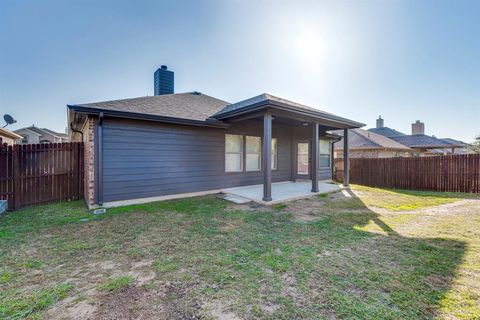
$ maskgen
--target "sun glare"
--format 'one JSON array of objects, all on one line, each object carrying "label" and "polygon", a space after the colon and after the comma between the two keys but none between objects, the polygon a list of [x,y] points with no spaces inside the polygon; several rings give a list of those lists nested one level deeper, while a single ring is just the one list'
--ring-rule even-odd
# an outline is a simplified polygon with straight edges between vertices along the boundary
[{"label": "sun glare", "polygon": [[325,58],[326,54],[326,45],[325,40],[321,32],[312,28],[302,28],[294,37],[294,49],[298,58],[304,64],[310,67],[320,67]]}]

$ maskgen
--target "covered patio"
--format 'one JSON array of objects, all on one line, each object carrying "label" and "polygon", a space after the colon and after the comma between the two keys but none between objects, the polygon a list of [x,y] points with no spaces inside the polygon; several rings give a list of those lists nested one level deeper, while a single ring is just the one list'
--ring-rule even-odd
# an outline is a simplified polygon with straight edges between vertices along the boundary
[{"label": "covered patio", "polygon": [[[349,182],[349,164],[348,129],[363,127],[364,124],[344,118],[267,94],[263,94],[228,106],[212,117],[218,120],[231,124],[252,121],[262,125],[263,132],[262,139],[261,173],[263,177],[263,184],[223,189],[225,193],[240,196],[260,203],[271,204],[323,192],[330,192],[339,190],[339,186],[325,183],[319,183],[321,171],[325,169],[320,167],[320,137],[334,136],[327,131],[342,129],[343,133],[344,153],[343,152],[344,176],[343,185],[348,188]],[[291,128],[291,181],[283,182],[272,182],[272,128],[275,124]],[[333,170],[333,144],[331,144],[329,154],[329,170]],[[307,151],[302,153],[302,149]]]},{"label": "covered patio", "polygon": [[271,205],[277,203],[295,200],[311,196],[316,194],[337,192],[343,188],[341,186],[333,183],[323,182],[318,182],[318,191],[314,192],[311,191],[312,181],[301,181],[297,182],[288,181],[284,182],[271,183],[271,193],[272,201],[263,201],[263,184],[247,186],[223,189],[222,192],[229,196],[233,196],[234,201],[236,196],[240,200],[244,199],[257,202],[258,203]]}]

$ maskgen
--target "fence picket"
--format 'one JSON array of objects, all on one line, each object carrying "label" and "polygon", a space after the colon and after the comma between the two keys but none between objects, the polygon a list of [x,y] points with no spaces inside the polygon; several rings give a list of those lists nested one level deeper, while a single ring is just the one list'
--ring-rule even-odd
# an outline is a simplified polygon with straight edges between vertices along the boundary
[{"label": "fence picket", "polygon": [[23,145],[6,146],[6,144],[0,145],[0,199],[8,201],[9,210],[16,209],[24,206],[55,201],[81,199],[83,195],[84,182],[83,167],[83,142],[66,143]]},{"label": "fence picket", "polygon": [[[454,155],[430,157],[402,158],[354,158],[350,159],[350,183],[379,187],[434,191],[453,192],[480,193],[480,154],[469,154],[467,155]],[[338,181],[343,181],[343,167],[336,165],[336,177]],[[336,159],[335,164],[340,163],[342,159]]]}]

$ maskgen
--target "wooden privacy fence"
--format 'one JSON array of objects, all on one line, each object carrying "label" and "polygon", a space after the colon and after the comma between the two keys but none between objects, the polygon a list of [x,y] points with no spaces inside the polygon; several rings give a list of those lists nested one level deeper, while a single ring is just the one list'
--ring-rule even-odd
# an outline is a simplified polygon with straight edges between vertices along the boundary
[{"label": "wooden privacy fence", "polygon": [[[465,155],[459,155],[424,157],[402,158],[380,158],[376,159],[364,158],[354,158],[350,159],[350,183],[376,187],[448,192],[480,193],[480,154],[469,154]],[[343,182],[343,163],[341,159],[336,159],[336,179]]]},{"label": "wooden privacy fence", "polygon": [[24,206],[57,201],[79,199],[83,197],[83,158],[84,154],[83,143],[56,143],[52,144],[40,144],[7,146],[6,144],[0,145],[0,200],[8,200],[9,210],[17,209]]}]

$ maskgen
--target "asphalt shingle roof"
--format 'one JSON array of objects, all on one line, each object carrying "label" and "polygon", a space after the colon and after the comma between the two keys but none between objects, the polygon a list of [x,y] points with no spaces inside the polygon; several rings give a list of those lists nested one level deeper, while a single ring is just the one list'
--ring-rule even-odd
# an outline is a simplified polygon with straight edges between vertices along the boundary
[{"label": "asphalt shingle roof", "polygon": [[[322,111],[318,109],[312,108],[302,104],[285,99],[277,97],[267,93],[263,93],[263,94],[226,106],[223,110],[219,111],[216,115],[220,115],[234,110],[241,109],[248,106],[258,103],[269,101],[274,101],[287,104],[298,108],[307,110],[311,111],[329,113]],[[330,115],[334,115],[331,112]]]},{"label": "asphalt shingle roof", "polygon": [[309,111],[312,115],[352,126],[363,126],[363,124],[294,102],[267,94],[263,94],[255,97],[232,104],[198,92],[184,93],[142,97],[138,98],[117,100],[93,103],[77,104],[68,106],[69,108],[78,110],[82,108],[93,109],[97,111],[105,111],[124,112],[163,117],[200,121],[222,119],[221,115],[228,117],[230,112],[236,110],[253,106],[258,103],[267,102],[275,102],[284,104],[290,108],[302,111]]},{"label": "asphalt shingle roof", "polygon": [[[382,135],[371,132],[367,130],[361,129],[350,129],[349,132],[349,149],[387,149],[407,151],[411,151],[410,148],[391,139]],[[335,149],[343,149],[343,143],[335,143]],[[333,131],[333,133],[341,133],[338,131]]]},{"label": "asphalt shingle roof", "polygon": [[393,137],[390,138],[402,144],[412,148],[433,148],[446,147],[450,147],[453,145],[444,141],[431,136],[425,135],[406,135]]},{"label": "asphalt shingle roof", "polygon": [[452,144],[458,146],[467,146],[468,144],[462,141],[450,138],[440,138],[440,140],[444,141],[450,144]]},{"label": "asphalt shingle roof", "polygon": [[251,107],[264,103],[277,103],[286,106],[290,109],[294,111],[305,112],[309,112],[313,116],[324,118],[334,121],[346,123],[355,127],[359,127],[364,126],[364,124],[348,119],[329,113],[319,109],[310,107],[302,104],[278,97],[267,93],[264,93],[257,96],[232,104],[228,105],[223,109],[216,113],[213,117],[221,119],[227,115],[225,114],[231,115],[232,113],[234,114],[238,111],[242,110],[247,110]]},{"label": "asphalt shingle roof", "polygon": [[158,116],[202,121],[206,120],[230,103],[198,92],[189,92],[187,93],[170,94],[108,101],[95,103],[77,104],[76,106],[112,111],[116,111],[151,115]]},{"label": "asphalt shingle roof", "polygon": [[405,134],[394,129],[387,127],[381,127],[379,128],[372,128],[368,129],[368,131],[385,136],[386,137],[402,136],[406,135]]}]

